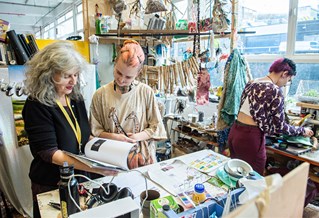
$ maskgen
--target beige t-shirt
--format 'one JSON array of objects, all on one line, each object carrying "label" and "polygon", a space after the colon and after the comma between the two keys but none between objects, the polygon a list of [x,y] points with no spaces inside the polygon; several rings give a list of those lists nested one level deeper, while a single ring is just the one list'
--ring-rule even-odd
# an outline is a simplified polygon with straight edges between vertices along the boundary
[{"label": "beige t-shirt", "polygon": [[[137,81],[134,81],[132,89],[128,93],[120,94],[114,91],[114,82],[112,81],[96,91],[93,97],[90,112],[90,122],[93,136],[98,136],[103,132],[118,133],[122,133],[120,128],[118,126],[119,123],[126,133],[136,133],[144,131],[150,136],[150,139],[146,141],[141,141],[136,156],[132,157],[138,162],[138,167],[156,162],[155,149],[156,149],[154,140],[161,140],[166,139],[166,133],[158,107],[158,105],[152,89],[147,85]],[[130,168],[135,168],[137,163],[128,164]]]}]

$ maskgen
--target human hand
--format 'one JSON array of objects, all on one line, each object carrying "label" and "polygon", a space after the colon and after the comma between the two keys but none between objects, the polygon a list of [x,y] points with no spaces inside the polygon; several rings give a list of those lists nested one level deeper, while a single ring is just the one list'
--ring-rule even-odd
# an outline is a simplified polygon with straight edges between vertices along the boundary
[{"label": "human hand", "polygon": [[312,147],[312,151],[318,150],[319,149],[318,140],[316,137],[312,136],[311,138],[313,142],[312,145],[313,143]]},{"label": "human hand", "polygon": [[131,139],[136,140],[134,141],[139,141],[138,138],[138,133],[136,134],[131,133],[127,133],[128,137]]},{"label": "human hand", "polygon": [[129,133],[127,134],[129,138],[133,139],[136,141],[134,142],[140,141],[144,141],[149,139],[150,138],[148,134],[144,131],[138,133],[132,134],[134,133]]},{"label": "human hand", "polygon": [[130,133],[126,135],[129,135],[127,136],[123,135],[125,134],[117,134],[116,136],[116,140],[121,141],[132,143],[135,143],[136,141],[136,140],[130,137]]},{"label": "human hand", "polygon": [[117,176],[119,172],[114,170],[99,169],[98,168],[96,173],[104,176]]},{"label": "human hand", "polygon": [[310,137],[314,134],[312,130],[308,128],[305,128],[305,134],[304,132],[303,136],[308,137]]}]

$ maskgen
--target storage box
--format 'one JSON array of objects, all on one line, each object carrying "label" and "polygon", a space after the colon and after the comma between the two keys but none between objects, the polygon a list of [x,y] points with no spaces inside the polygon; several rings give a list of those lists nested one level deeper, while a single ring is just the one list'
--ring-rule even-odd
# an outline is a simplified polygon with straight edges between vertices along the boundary
[{"label": "storage box", "polygon": [[166,217],[163,213],[163,208],[162,210],[163,205],[169,205],[171,209],[177,213],[179,212],[179,206],[176,202],[173,196],[168,196],[161,198],[151,201],[150,216],[152,218],[166,218]]},{"label": "storage box", "polygon": [[0,19],[0,42],[5,42],[6,40],[6,33],[9,29],[9,22],[4,20]]},{"label": "storage box", "polygon": [[318,104],[319,102],[319,81],[311,80],[300,80],[296,93],[296,94],[298,101],[308,103]]}]

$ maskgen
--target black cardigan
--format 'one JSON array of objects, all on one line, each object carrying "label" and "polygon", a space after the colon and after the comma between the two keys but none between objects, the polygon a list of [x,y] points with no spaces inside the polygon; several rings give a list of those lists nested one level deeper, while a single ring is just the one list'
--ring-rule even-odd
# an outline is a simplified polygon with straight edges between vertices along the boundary
[{"label": "black cardigan", "polygon": [[[30,148],[32,154],[34,158],[31,164],[29,175],[31,181],[40,185],[45,185],[56,186],[60,179],[59,166],[52,163],[52,155],[47,158],[43,158],[43,154],[49,154],[53,151],[58,149],[63,150],[77,154],[79,153],[79,146],[75,135],[71,127],[59,107],[51,107],[44,105],[37,101],[28,98],[25,103],[22,113],[25,124],[25,129],[28,135]],[[70,104],[81,129],[82,141],[82,151],[90,136],[90,128],[87,114],[84,102],[80,101],[76,102],[71,100]],[[42,153],[41,157],[38,153]]]}]

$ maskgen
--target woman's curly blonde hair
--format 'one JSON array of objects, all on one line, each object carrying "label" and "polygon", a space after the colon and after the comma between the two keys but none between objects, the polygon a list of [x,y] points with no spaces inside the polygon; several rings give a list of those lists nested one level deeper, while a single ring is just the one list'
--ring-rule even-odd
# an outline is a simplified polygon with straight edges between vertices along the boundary
[{"label": "woman's curly blonde hair", "polygon": [[[56,105],[56,100],[58,96],[55,88],[55,84],[53,78],[55,74],[63,74],[68,71],[73,69],[80,74],[79,76],[86,71],[88,65],[86,61],[75,49],[72,43],[65,41],[61,41],[50,44],[33,56],[31,60],[27,62],[26,78],[24,81],[25,86],[31,98],[37,100],[43,104],[50,106]],[[80,81],[74,86],[72,93],[68,95],[71,99],[76,100],[82,100],[83,98],[81,94]]]}]

